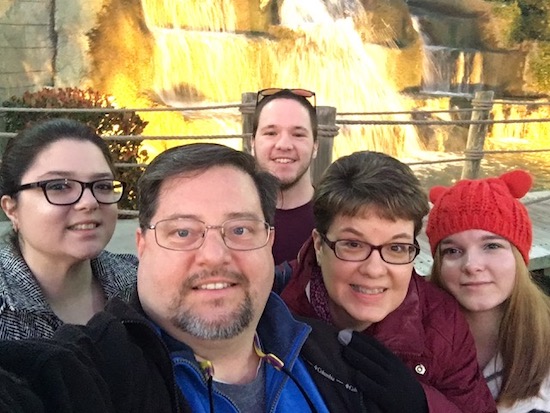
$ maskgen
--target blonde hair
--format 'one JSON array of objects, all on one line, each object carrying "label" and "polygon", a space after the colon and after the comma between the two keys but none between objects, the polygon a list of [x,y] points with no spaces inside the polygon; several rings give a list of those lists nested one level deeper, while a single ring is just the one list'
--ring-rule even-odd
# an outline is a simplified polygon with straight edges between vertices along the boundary
[{"label": "blonde hair", "polygon": [[[516,264],[516,276],[514,286],[510,297],[505,301],[503,317],[499,327],[498,350],[503,359],[502,386],[496,402],[502,406],[510,406],[517,401],[538,395],[543,382],[550,373],[550,358],[548,354],[548,346],[550,342],[550,299],[534,282],[522,256],[516,247],[512,245],[512,249]],[[430,280],[440,287],[446,289],[441,276],[441,268],[442,256],[439,244],[434,255],[434,260]]]}]

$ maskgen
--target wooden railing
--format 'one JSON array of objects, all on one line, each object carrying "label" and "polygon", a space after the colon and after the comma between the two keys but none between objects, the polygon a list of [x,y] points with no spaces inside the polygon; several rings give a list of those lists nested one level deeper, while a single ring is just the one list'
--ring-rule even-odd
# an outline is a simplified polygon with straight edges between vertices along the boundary
[{"label": "wooden railing", "polygon": [[[478,178],[481,161],[486,154],[548,152],[550,148],[532,150],[488,151],[484,149],[488,125],[499,123],[550,122],[550,119],[516,119],[494,120],[489,118],[494,102],[515,104],[534,105],[531,101],[520,102],[516,101],[494,101],[492,91],[483,91],[475,93],[471,109],[460,109],[392,112],[338,113],[335,107],[317,106],[319,126],[319,151],[312,168],[313,180],[318,180],[323,171],[332,161],[334,140],[338,137],[339,125],[469,125],[468,137],[463,156],[439,160],[424,160],[417,162],[409,162],[408,165],[424,165],[438,163],[463,162],[461,178]],[[2,119],[4,114],[10,112],[47,112],[68,115],[72,113],[93,112],[107,113],[112,112],[185,112],[209,110],[208,111],[234,109],[240,111],[242,122],[242,134],[218,135],[122,136],[103,136],[107,140],[119,141],[146,140],[226,139],[233,138],[243,139],[242,150],[251,152],[252,124],[256,99],[256,93],[243,93],[241,102],[221,105],[181,107],[108,109],[104,108],[68,109],[42,108],[22,108],[0,107],[0,139],[14,137],[13,133],[2,132]],[[453,113],[470,114],[470,119],[440,120],[418,119],[418,114]],[[397,120],[375,119],[379,115],[393,115],[391,114],[411,115],[411,120]],[[131,163],[117,163],[116,167],[123,168],[143,167],[143,164]],[[346,119],[346,115],[365,115],[366,119]],[[121,215],[134,215],[137,211],[121,211]],[[550,102],[536,102],[537,105],[550,105]]]}]

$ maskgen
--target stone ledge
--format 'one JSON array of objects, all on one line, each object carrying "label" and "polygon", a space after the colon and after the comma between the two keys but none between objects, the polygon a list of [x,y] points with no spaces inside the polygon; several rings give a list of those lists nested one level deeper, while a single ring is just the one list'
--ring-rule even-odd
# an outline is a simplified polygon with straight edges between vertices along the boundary
[{"label": "stone ledge", "polygon": [[17,1],[13,2],[11,7],[7,8],[1,16],[0,14],[0,22],[9,22],[11,24],[35,24],[40,23],[49,24],[50,20],[50,13],[52,5],[52,0],[46,0],[44,1]]}]

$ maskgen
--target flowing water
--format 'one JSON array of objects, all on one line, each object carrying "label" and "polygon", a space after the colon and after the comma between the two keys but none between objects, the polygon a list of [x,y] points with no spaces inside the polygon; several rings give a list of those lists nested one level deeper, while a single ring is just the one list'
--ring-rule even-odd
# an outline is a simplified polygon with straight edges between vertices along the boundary
[{"label": "flowing water", "polygon": [[[410,110],[417,107],[415,101],[398,93],[388,75],[393,63],[388,48],[369,43],[368,17],[362,20],[353,17],[365,14],[360,0],[281,0],[277,2],[262,0],[142,0],[142,13],[147,35],[152,37],[151,68],[135,67],[136,77],[149,79],[158,104],[174,107],[238,103],[243,92],[251,92],[267,87],[302,87],[316,91],[318,105],[334,106],[341,112],[377,112]],[[362,149],[380,150],[406,160],[463,156],[459,154],[421,151],[418,136],[413,126],[376,126],[342,127],[335,141],[334,158]],[[144,133],[150,135],[184,135],[239,134],[241,130],[241,118],[239,112],[201,111],[201,113],[143,114],[150,122]],[[480,60],[477,54],[447,50],[431,53],[428,47],[424,64],[434,72],[432,78],[427,75],[423,84],[436,94],[465,93],[480,77]],[[550,123],[494,125],[489,132],[486,149],[533,149],[550,147]],[[531,170],[536,176],[535,185],[550,189],[550,153],[522,155],[502,155],[487,157],[482,164],[483,173],[494,175],[519,166]],[[460,176],[461,163],[414,167],[427,187],[436,184],[449,184]],[[494,105],[493,118],[523,118],[550,117],[550,109],[534,105],[523,108]],[[113,93],[117,98],[132,89],[132,79],[125,79]],[[148,148],[152,155],[182,141],[168,141],[156,148]],[[143,107],[142,101],[127,99],[121,103],[127,107]],[[374,119],[400,120],[409,119],[402,115],[378,116]],[[131,45],[133,40],[126,31],[117,35]],[[239,149],[240,139],[222,142]],[[121,80],[121,73],[114,72],[106,76]],[[447,65],[448,69],[437,72],[432,68]],[[277,11],[272,7],[276,2],[279,6]],[[358,21],[365,25],[358,28]],[[453,63],[445,62],[452,57]],[[451,89],[460,84],[460,89]]]},{"label": "flowing water", "polygon": [[[360,1],[283,0],[278,12],[271,20],[277,20],[278,24],[267,24],[263,32],[240,30],[238,23],[248,11],[236,6],[236,0],[142,0],[145,21],[155,40],[154,62],[155,66],[155,91],[164,104],[177,107],[193,103],[238,102],[242,92],[258,90],[267,87],[299,87],[316,91],[318,105],[335,106],[341,111],[405,111],[409,104],[395,89],[385,74],[387,58],[384,48],[366,43],[360,35],[350,14],[364,12]],[[381,126],[364,127],[352,134],[345,128],[340,131],[341,137],[335,147],[334,157],[338,157],[358,149],[374,149],[397,155],[419,149],[418,140],[414,127],[406,126]],[[222,131],[213,127],[206,133],[238,133],[241,124],[220,124]],[[402,119],[401,115],[388,115],[386,119]]]}]

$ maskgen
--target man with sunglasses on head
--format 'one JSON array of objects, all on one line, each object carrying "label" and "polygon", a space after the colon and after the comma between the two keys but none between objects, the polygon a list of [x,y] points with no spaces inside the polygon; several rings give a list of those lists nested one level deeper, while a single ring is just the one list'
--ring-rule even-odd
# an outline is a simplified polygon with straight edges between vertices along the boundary
[{"label": "man with sunglasses on head", "polygon": [[303,242],[309,237],[314,226],[311,200],[314,192],[311,175],[311,165],[316,156],[318,147],[317,132],[317,119],[315,103],[315,93],[304,89],[285,89],[271,88],[259,91],[253,122],[253,153],[259,165],[279,179],[280,183],[275,220],[276,235],[273,250],[274,259],[276,264],[295,258]]},{"label": "man with sunglasses on head", "polygon": [[[325,323],[312,321],[312,327],[292,317],[282,300],[271,291],[274,275],[274,264],[271,250],[274,238],[273,222],[278,184],[274,176],[259,168],[251,155],[218,144],[193,144],[167,150],[153,160],[139,181],[139,228],[137,232],[137,251],[140,259],[136,293],[129,304],[119,300],[108,302],[106,311],[95,316],[86,327],[65,325],[54,336],[55,343],[76,346],[88,365],[98,370],[111,394],[115,412],[227,412],[322,413],[333,412],[398,413],[406,402],[408,413],[425,413],[425,398],[418,382],[399,360],[373,339],[365,340],[348,331],[340,333]],[[369,364],[371,368],[363,375],[344,360],[343,356]],[[9,358],[7,349],[0,342],[0,368],[4,368],[3,357]],[[11,373],[35,376],[35,372],[25,368],[14,371],[12,362]],[[399,399],[402,403],[396,408],[388,399]]]}]

